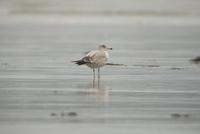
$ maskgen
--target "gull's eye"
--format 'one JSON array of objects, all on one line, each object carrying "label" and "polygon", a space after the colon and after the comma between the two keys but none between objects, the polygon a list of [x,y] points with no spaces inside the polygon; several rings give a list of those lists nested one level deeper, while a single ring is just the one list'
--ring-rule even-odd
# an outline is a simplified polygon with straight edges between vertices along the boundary
[{"label": "gull's eye", "polygon": [[106,48],[106,46],[104,45],[101,46],[104,48]]}]

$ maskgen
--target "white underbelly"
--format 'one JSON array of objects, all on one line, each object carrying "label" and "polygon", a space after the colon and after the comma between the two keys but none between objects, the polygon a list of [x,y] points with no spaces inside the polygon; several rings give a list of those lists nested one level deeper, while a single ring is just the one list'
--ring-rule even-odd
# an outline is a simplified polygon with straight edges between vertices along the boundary
[{"label": "white underbelly", "polygon": [[91,68],[99,68],[105,65],[105,63],[101,64],[91,63],[87,63],[86,65]]}]

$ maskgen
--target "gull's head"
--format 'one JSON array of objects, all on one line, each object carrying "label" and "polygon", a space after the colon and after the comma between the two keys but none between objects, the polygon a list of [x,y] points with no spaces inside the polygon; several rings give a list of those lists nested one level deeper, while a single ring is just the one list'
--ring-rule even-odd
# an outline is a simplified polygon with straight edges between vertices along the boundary
[{"label": "gull's head", "polygon": [[99,45],[99,50],[105,50],[103,51],[112,50],[112,48],[109,48],[105,45]]}]

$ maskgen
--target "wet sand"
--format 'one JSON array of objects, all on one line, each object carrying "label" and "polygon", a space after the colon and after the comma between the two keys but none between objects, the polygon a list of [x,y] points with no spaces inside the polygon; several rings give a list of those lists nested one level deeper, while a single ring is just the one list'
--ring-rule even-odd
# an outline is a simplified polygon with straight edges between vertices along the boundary
[{"label": "wet sand", "polygon": [[[187,134],[197,134],[200,130],[200,73],[199,64],[192,64],[189,60],[194,57],[199,56],[200,52],[200,25],[189,25],[163,24],[155,25],[143,23],[110,24],[64,23],[41,23],[29,21],[12,21],[8,23],[0,23],[0,132],[7,134],[13,134],[17,132],[21,134],[44,133],[85,133],[89,134],[98,133],[140,133]],[[115,66],[109,65],[105,66],[102,70],[102,75],[99,88],[97,88],[97,82],[94,89],[92,83],[92,70],[86,67],[74,65],[71,61],[78,59],[83,56],[86,51],[96,48],[99,43],[106,43],[115,49],[110,54],[109,63],[120,64]]]}]

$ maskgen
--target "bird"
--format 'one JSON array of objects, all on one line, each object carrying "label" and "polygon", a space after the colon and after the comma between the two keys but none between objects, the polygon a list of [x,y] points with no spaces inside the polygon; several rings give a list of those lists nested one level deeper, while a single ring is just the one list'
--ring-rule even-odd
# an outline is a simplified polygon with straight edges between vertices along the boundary
[{"label": "bird", "polygon": [[98,69],[98,79],[100,79],[100,68],[104,66],[105,64],[106,66],[106,63],[109,57],[109,55],[108,51],[113,49],[114,48],[110,48],[105,45],[99,45],[98,49],[97,50],[93,50],[86,53],[86,54],[83,58],[79,60],[73,61],[74,62],[78,65],[85,65],[92,69],[93,71],[93,80],[95,80],[95,69]]}]

